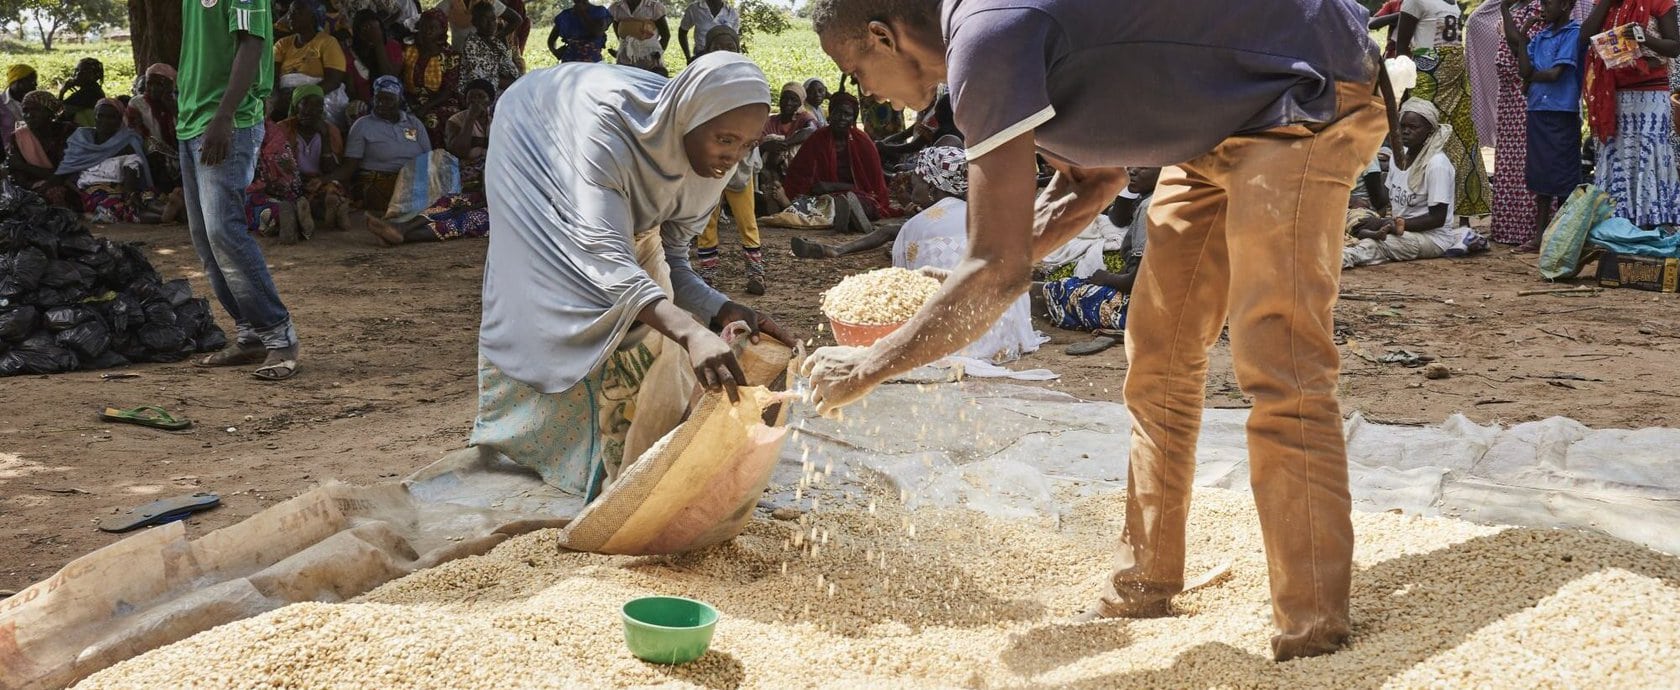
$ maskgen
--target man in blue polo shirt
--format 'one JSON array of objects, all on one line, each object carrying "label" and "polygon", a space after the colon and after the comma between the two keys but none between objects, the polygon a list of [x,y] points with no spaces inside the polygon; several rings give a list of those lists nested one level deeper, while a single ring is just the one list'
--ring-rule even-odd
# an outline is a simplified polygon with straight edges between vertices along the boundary
[{"label": "man in blue polo shirt", "polygon": [[[1375,154],[1388,125],[1377,87],[1377,48],[1365,34],[1366,11],[1350,0],[1176,0],[814,0],[810,11],[824,49],[863,89],[900,107],[927,108],[939,84],[947,81],[970,161],[969,254],[946,280],[944,289],[905,326],[870,348],[823,348],[805,363],[820,410],[827,412],[857,400],[885,379],[959,349],[983,332],[1029,284],[1031,265],[1086,227],[1126,183],[1125,166],[1164,166],[1149,213],[1148,250],[1129,305],[1125,399],[1134,421],[1121,562],[1093,616],[1167,616],[1171,597],[1183,590],[1185,531],[1209,351],[1228,319],[1235,373],[1255,402],[1248,427],[1252,482],[1268,556],[1275,623],[1274,656],[1278,661],[1333,652],[1346,640],[1353,540],[1342,420],[1335,392],[1340,358],[1332,338],[1345,208],[1352,182]],[[1049,160],[1058,172],[1041,197],[1035,188],[1035,152]]]}]

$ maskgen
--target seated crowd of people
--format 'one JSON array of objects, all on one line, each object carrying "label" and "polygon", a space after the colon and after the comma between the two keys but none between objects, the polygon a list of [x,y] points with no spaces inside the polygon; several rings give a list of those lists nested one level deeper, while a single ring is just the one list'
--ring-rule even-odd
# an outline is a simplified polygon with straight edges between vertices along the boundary
[{"label": "seated crowd of people", "polygon": [[[497,97],[526,71],[524,51],[532,26],[523,0],[440,0],[428,10],[432,0],[275,0],[274,78],[258,169],[245,194],[249,230],[290,243],[311,238],[316,230],[348,230],[354,212],[366,214],[361,226],[387,244],[483,236],[489,228],[482,173]],[[183,206],[176,114],[175,69],[162,63],[149,66],[130,88],[106,90],[104,65],[86,57],[56,92],[44,90],[35,68],[25,64],[10,65],[0,97],[0,147],[4,152],[4,180],[102,223],[154,223],[180,221]],[[663,56],[673,36],[660,0],[619,0],[605,7],[578,0],[555,16],[548,48],[562,61],[598,62],[605,58],[608,31],[618,37],[615,62],[666,75]],[[691,5],[681,18],[677,38],[687,59],[712,50],[739,50],[740,13],[721,0],[702,0]],[[814,102],[798,104],[808,118],[826,98],[826,86],[813,81]]]},{"label": "seated crowd of people", "polygon": [[[498,96],[525,73],[524,51],[532,26],[523,0],[422,0],[275,0],[274,85],[259,165],[245,196],[249,230],[290,242],[309,239],[317,229],[345,230],[359,211],[367,219],[358,224],[387,245],[483,236],[490,230],[482,173]],[[1346,226],[1343,268],[1474,253],[1490,246],[1468,218],[1493,216],[1492,237],[1534,252],[1550,217],[1582,178],[1581,102],[1596,132],[1619,114],[1581,81],[1598,63],[1586,56],[1578,7],[1568,0],[1511,0],[1477,13],[1497,35],[1499,54],[1526,85],[1511,102],[1523,110],[1523,137],[1501,142],[1493,184],[1465,142],[1476,142],[1466,101],[1445,99],[1443,89],[1483,96],[1439,57],[1462,50],[1442,28],[1457,20],[1456,11],[1435,0],[1396,1],[1372,28],[1394,27],[1392,52],[1420,57],[1419,86],[1402,96],[1395,137],[1355,180]],[[765,294],[768,279],[759,223],[831,229],[847,238],[834,244],[796,236],[790,246],[795,257],[823,260],[894,245],[896,263],[910,263],[930,232],[960,247],[966,207],[960,185],[936,175],[967,176],[949,93],[942,88],[931,107],[910,119],[887,103],[848,92],[844,76],[833,91],[818,77],[783,85],[754,154],[740,164],[698,245],[697,273],[715,283],[720,266],[718,226],[727,212],[740,234],[749,294]],[[41,89],[34,68],[12,64],[0,95],[0,137],[7,181],[104,223],[170,222],[182,214],[181,169],[176,134],[175,70],[164,64],[151,65],[125,95],[107,96],[101,62],[87,57],[56,93]],[[1033,313],[1060,327],[1095,332],[1097,338],[1072,349],[1079,355],[1118,343],[1145,244],[1145,215],[1159,170],[1138,168],[1108,213],[1042,263],[1028,301]],[[672,33],[686,61],[711,51],[742,52],[739,12],[724,0],[696,0],[681,13],[675,32],[662,0],[574,1],[554,17],[546,48],[561,62],[616,62],[665,76]],[[1640,165],[1602,155],[1615,138],[1596,137],[1599,181],[1621,214],[1653,233],[1674,225],[1665,213],[1644,213],[1655,198],[1679,194],[1671,151],[1654,140],[1675,135],[1671,120],[1652,130],[1653,161]],[[1499,130],[1508,131],[1505,83],[1486,82],[1499,89]],[[1023,337],[992,352],[1023,352],[1037,346]],[[1656,68],[1642,62],[1639,77],[1657,83]],[[1419,35],[1428,31],[1438,40],[1427,48]]]}]

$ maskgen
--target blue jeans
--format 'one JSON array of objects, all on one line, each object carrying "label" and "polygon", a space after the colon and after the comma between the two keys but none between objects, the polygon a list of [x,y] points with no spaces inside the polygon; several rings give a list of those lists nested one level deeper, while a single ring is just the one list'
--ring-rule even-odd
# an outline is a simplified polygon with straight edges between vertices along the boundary
[{"label": "blue jeans", "polygon": [[298,340],[289,315],[276,290],[258,241],[248,232],[244,213],[245,189],[251,183],[265,128],[260,124],[251,127],[234,129],[225,161],[215,166],[204,166],[198,161],[204,142],[203,136],[179,142],[185,208],[191,238],[218,301],[235,321],[238,345],[249,346],[259,343],[268,350],[295,346]]}]

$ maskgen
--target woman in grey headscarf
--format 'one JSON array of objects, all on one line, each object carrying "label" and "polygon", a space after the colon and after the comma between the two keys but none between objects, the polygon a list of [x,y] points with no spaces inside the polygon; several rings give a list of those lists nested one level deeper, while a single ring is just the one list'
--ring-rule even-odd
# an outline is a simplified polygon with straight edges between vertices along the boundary
[{"label": "woman in grey headscarf", "polygon": [[735,53],[706,54],[670,81],[645,71],[581,63],[532,72],[502,94],[491,130],[485,177],[492,228],[485,272],[480,340],[479,412],[472,440],[538,471],[549,484],[592,500],[620,470],[681,421],[695,383],[734,395],[745,378],[730,349],[712,330],[739,320],[787,343],[794,342],[771,320],[706,286],[689,265],[688,244],[704,229],[736,165],[753,149],[769,110],[769,85],[759,67]]}]

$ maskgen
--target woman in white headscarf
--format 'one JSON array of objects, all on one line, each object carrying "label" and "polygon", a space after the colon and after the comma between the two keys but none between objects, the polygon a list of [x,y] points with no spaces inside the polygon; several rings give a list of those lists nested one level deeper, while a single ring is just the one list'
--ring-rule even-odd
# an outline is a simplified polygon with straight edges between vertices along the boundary
[{"label": "woman in white headscarf", "polygon": [[1455,203],[1455,167],[1446,152],[1453,142],[1454,126],[1442,122],[1442,114],[1434,104],[1421,98],[1411,98],[1400,107],[1400,137],[1409,163],[1406,167],[1394,166],[1389,175],[1387,185],[1391,200],[1391,216],[1364,220],[1351,229],[1360,242],[1344,249],[1343,268],[1391,262],[1454,256],[1486,249],[1486,241],[1468,228],[1453,226]]},{"label": "woman in white headscarf", "polygon": [[719,52],[702,57],[670,81],[646,71],[574,62],[525,75],[502,95],[491,131],[485,174],[491,231],[485,274],[479,352],[479,411],[472,440],[538,471],[549,484],[592,500],[623,468],[682,419],[695,383],[734,395],[744,377],[732,352],[713,330],[737,320],[784,342],[793,342],[774,322],[705,285],[689,265],[688,244],[704,229],[736,165],[750,152],[769,113],[769,85],[760,69],[739,55]]}]

